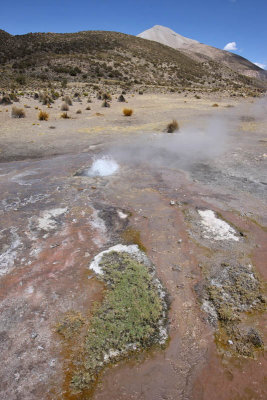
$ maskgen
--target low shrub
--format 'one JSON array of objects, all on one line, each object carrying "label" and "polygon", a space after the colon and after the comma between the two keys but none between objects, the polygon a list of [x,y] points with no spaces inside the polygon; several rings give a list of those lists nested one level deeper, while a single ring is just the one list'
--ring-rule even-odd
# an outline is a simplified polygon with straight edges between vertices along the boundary
[{"label": "low shrub", "polygon": [[49,105],[54,102],[53,99],[46,94],[47,95],[41,95],[39,98],[43,105]]},{"label": "low shrub", "polygon": [[82,112],[80,109],[76,111],[76,114],[81,114]]},{"label": "low shrub", "polygon": [[25,112],[22,108],[12,107],[12,111],[11,114],[12,118],[24,118],[25,116]]},{"label": "low shrub", "polygon": [[39,114],[38,116],[39,120],[43,120],[47,121],[49,117],[49,114],[47,112],[40,110]]},{"label": "low shrub", "polygon": [[85,108],[87,109],[85,110],[91,110],[91,107],[89,106]]},{"label": "low shrub", "polygon": [[8,105],[12,104],[12,102],[9,95],[3,95],[3,96],[0,100],[0,104],[4,105]]},{"label": "low shrub", "polygon": [[112,99],[112,97],[110,93],[105,93],[102,95],[102,99],[104,100],[108,100],[111,101]]},{"label": "low shrub", "polygon": [[20,101],[18,97],[17,97],[15,93],[10,93],[10,95],[9,95],[11,100],[15,102],[19,102]]},{"label": "low shrub", "polygon": [[69,111],[69,107],[67,103],[63,103],[61,106],[61,111]]},{"label": "low shrub", "polygon": [[123,111],[124,116],[131,116],[133,114],[133,110],[132,109],[124,108]]},{"label": "low shrub", "polygon": [[65,98],[64,96],[62,100],[68,105],[71,106],[72,105],[72,101],[70,97],[69,96],[65,96]]},{"label": "low shrub", "polygon": [[102,108],[103,107],[109,108],[110,107],[110,103],[106,100],[104,100],[102,104]]},{"label": "low shrub", "polygon": [[126,101],[123,95],[121,94],[118,98],[118,102],[125,102]]},{"label": "low shrub", "polygon": [[175,120],[172,121],[172,122],[167,125],[166,132],[168,133],[172,133],[179,130],[179,126],[177,121]]}]

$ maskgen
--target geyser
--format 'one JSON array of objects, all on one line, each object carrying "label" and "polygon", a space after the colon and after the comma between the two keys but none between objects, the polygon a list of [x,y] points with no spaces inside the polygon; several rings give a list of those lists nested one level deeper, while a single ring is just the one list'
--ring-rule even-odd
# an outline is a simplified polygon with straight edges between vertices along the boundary
[{"label": "geyser", "polygon": [[100,158],[95,160],[89,169],[85,169],[80,173],[75,174],[78,175],[87,176],[89,177],[104,176],[108,176],[114,174],[119,168],[119,166],[115,160],[108,156],[104,156]]}]

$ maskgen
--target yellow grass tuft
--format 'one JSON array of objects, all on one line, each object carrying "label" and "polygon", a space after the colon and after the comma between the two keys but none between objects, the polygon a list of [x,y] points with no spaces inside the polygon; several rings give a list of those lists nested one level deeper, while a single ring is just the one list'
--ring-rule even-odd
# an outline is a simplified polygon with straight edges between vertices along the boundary
[{"label": "yellow grass tuft", "polygon": [[47,121],[49,117],[49,114],[47,112],[40,110],[39,114],[38,116],[39,120],[43,120]]},{"label": "yellow grass tuft", "polygon": [[133,114],[133,110],[132,109],[124,108],[123,111],[124,116],[131,116]]},{"label": "yellow grass tuft", "polygon": [[69,119],[70,118],[68,114],[66,113],[68,112],[64,112],[61,114],[61,118],[65,119]]}]

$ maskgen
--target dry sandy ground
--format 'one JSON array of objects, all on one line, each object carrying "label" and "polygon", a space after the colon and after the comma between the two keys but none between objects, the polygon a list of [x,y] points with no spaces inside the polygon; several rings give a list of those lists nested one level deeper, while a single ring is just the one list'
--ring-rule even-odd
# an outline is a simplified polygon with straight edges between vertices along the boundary
[{"label": "dry sandy ground", "polygon": [[[2,400],[65,399],[94,399],[195,400],[264,399],[266,392],[266,361],[262,349],[249,357],[238,356],[231,351],[231,343],[216,347],[214,339],[216,328],[211,322],[199,289],[204,283],[210,269],[223,263],[252,265],[261,280],[266,280],[266,119],[265,108],[247,99],[241,101],[216,97],[198,99],[172,95],[126,96],[128,104],[112,101],[111,108],[102,108],[100,101],[93,99],[90,112],[85,110],[88,105],[84,97],[82,104],[74,102],[69,111],[70,120],[60,119],[61,100],[56,101],[49,110],[30,98],[22,98],[20,104],[28,106],[25,119],[12,119],[10,115],[12,106],[0,107],[0,192],[1,216],[0,295],[1,299],[0,342],[1,354],[0,391]],[[121,234],[128,226],[140,232],[141,241],[154,264],[158,275],[170,295],[169,342],[165,349],[155,349],[111,366],[104,371],[93,393],[72,394],[69,385],[77,343],[64,341],[55,331],[56,324],[67,311],[74,310],[88,317],[94,301],[102,299],[103,286],[88,270],[89,263],[96,254],[110,246],[122,242]],[[212,210],[232,227],[236,241],[225,237],[217,238],[204,227],[198,210]],[[110,153],[120,166],[114,175],[103,177],[75,176],[76,172],[90,167],[94,159]],[[263,312],[251,312],[242,317],[242,325],[255,327],[267,341]],[[182,130],[173,136],[161,132],[174,117],[179,121]],[[49,112],[49,121],[38,121],[36,106]],[[135,109],[132,117],[124,117],[121,111],[124,106]],[[121,218],[120,212],[127,214],[127,219]],[[83,114],[75,114],[79,108]]]},{"label": "dry sandy ground", "polygon": [[[51,155],[78,152],[86,152],[91,144],[99,141],[107,143],[125,135],[149,132],[162,132],[166,126],[173,118],[177,118],[181,126],[199,117],[217,113],[219,108],[224,108],[230,104],[236,104],[237,100],[214,97],[199,100],[191,96],[191,98],[174,95],[124,95],[128,103],[118,103],[114,97],[111,108],[101,108],[102,101],[92,97],[92,103],[88,103],[84,96],[81,103],[73,101],[73,106],[69,107],[68,115],[72,118],[67,120],[60,118],[62,112],[60,108],[63,102],[59,98],[49,109],[31,98],[22,98],[19,103],[0,107],[0,138],[1,142],[0,155],[2,161],[4,160],[43,157]],[[26,119],[11,119],[11,110],[13,105],[23,108],[26,114]],[[39,111],[34,108],[36,107],[49,113],[49,121],[38,121],[38,115]],[[132,108],[134,112],[131,118],[124,117],[121,111],[125,108]],[[215,103],[219,103],[218,109],[210,107]],[[77,110],[81,110],[83,114],[76,114]],[[85,110],[89,105],[92,110]],[[32,108],[25,108],[25,104]],[[56,129],[50,129],[52,125]]]}]

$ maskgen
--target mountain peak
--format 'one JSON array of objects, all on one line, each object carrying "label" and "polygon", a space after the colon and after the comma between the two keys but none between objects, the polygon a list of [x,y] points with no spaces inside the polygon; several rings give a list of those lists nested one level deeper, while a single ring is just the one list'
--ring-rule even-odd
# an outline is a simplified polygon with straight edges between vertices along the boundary
[{"label": "mountain peak", "polygon": [[186,48],[193,44],[195,44],[200,43],[195,40],[188,38],[185,37],[177,33],[171,29],[160,25],[156,25],[151,28],[137,35],[137,37],[140,37],[144,39],[155,41],[176,49]]}]

